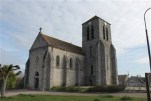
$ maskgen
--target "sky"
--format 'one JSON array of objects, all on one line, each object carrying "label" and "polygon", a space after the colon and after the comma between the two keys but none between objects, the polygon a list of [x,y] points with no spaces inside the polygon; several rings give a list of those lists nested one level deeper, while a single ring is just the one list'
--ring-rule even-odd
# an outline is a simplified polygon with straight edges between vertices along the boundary
[{"label": "sky", "polygon": [[[42,27],[42,32],[47,35],[69,42],[76,45],[81,46],[82,44],[82,26],[81,24],[96,15],[110,23],[111,23],[111,27],[112,41],[116,49],[117,54],[117,58],[118,74],[129,74],[134,76],[139,75],[144,76],[144,73],[150,71],[146,41],[144,22],[144,14],[145,10],[151,7],[151,0],[0,0],[0,64],[12,64],[16,65],[16,64],[20,65],[22,71],[24,71],[25,65],[29,55],[29,51],[39,31],[39,28]],[[146,14],[147,27],[149,35],[149,39],[151,40],[151,9]]]}]

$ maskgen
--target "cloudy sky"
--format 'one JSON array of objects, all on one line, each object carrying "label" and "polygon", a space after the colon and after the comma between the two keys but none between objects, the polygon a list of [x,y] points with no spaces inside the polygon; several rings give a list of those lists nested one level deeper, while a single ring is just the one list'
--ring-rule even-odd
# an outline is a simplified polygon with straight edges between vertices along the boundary
[{"label": "cloudy sky", "polygon": [[[107,21],[111,23],[112,39],[113,43],[116,47],[117,53],[118,71],[120,74],[140,75],[144,76],[144,73],[150,71],[149,66],[148,54],[147,51],[144,27],[143,16],[144,13],[147,8],[151,7],[151,0],[53,0],[0,0],[0,64],[19,64],[24,72],[25,63],[28,58],[28,52],[39,31],[39,28],[42,27],[42,32],[47,35],[72,43],[76,45],[81,46],[82,38],[82,28],[81,24],[89,19],[95,15],[96,15]],[[150,34],[149,38],[151,39],[151,9],[146,15],[147,25],[149,34]]]}]

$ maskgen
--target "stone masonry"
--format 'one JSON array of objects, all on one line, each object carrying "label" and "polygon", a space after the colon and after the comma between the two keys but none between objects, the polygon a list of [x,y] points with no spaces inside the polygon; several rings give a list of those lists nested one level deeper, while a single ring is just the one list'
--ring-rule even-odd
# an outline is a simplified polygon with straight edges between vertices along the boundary
[{"label": "stone masonry", "polygon": [[80,86],[101,85],[116,85],[118,84],[118,80],[117,75],[118,75],[117,70],[116,51],[112,43],[111,36],[111,31],[110,24],[102,19],[96,16],[95,16],[83,24],[82,25],[82,48],[66,42],[53,38],[49,36],[45,35],[40,31],[30,50],[29,51],[29,58],[26,64],[25,75],[25,87],[31,89],[48,90],[52,87],[57,86]]}]

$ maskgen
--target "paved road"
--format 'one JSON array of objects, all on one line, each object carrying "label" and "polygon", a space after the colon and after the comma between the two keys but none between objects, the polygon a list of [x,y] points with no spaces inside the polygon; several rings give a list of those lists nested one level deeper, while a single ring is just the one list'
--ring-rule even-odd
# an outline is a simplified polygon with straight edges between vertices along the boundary
[{"label": "paved road", "polygon": [[48,95],[60,95],[71,96],[69,95],[76,96],[94,96],[103,95],[107,95],[120,96],[120,97],[123,96],[138,97],[146,97],[146,93],[102,93],[104,94],[98,93],[75,93],[61,92],[57,92],[45,91],[41,91],[27,90],[11,90],[6,92],[6,96],[14,96],[20,94],[33,94]]}]

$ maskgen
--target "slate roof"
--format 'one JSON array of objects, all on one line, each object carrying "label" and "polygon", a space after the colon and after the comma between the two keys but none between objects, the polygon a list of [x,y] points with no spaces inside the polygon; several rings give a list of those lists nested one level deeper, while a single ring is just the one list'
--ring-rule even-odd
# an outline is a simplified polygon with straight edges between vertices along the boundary
[{"label": "slate roof", "polygon": [[72,44],[58,39],[45,35],[41,33],[41,34],[45,40],[48,44],[49,45],[53,47],[68,51],[79,54],[84,54],[82,52],[82,48],[78,46]]},{"label": "slate roof", "polygon": [[139,78],[140,82],[144,83],[145,81],[146,83],[145,77],[141,77]]},{"label": "slate roof", "polygon": [[145,77],[133,76],[132,76],[128,79],[133,80],[135,80],[136,83],[136,81],[144,83],[145,81]]}]

